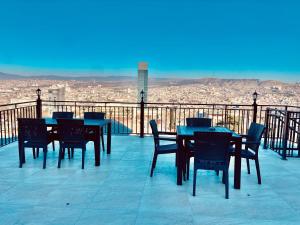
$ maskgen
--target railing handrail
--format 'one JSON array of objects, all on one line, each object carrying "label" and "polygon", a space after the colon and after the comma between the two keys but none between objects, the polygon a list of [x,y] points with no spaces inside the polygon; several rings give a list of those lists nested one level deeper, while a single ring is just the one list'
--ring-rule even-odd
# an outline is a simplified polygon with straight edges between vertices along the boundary
[{"label": "railing handrail", "polygon": [[[197,106],[200,105],[219,106],[247,106],[251,107],[254,105],[250,104],[242,104],[236,103],[232,104],[222,103],[191,103],[171,102],[145,102],[145,105],[193,105]],[[65,101],[57,100],[43,100],[43,102],[64,103],[81,103],[108,104],[140,104],[140,102],[135,102],[117,101],[85,101],[79,100],[81,101],[75,100],[63,100]],[[289,105],[269,104],[257,104],[258,107],[282,107],[295,108],[299,108],[300,110],[300,106]]]},{"label": "railing handrail", "polygon": [[36,101],[25,101],[27,102],[22,102],[12,103],[0,105],[0,107],[14,106],[19,105],[32,103],[36,103]]}]

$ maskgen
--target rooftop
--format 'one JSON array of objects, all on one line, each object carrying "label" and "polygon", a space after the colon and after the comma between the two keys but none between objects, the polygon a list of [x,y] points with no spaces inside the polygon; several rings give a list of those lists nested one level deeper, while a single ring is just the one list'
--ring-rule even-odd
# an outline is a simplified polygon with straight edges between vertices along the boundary
[{"label": "rooftop", "polygon": [[203,225],[208,224],[260,224],[284,225],[300,224],[300,181],[299,158],[290,158],[286,161],[281,159],[279,155],[270,150],[260,150],[260,159],[262,178],[262,185],[258,185],[256,176],[254,163],[251,162],[251,175],[247,175],[245,160],[242,165],[242,185],[240,190],[233,189],[233,162],[230,168],[230,192],[228,201],[224,196],[224,186],[221,181],[221,177],[216,176],[215,172],[198,171],[197,195],[192,197],[192,178],[181,186],[176,186],[176,172],[174,160],[174,155],[159,155],[153,178],[149,177],[150,167],[153,151],[153,137],[140,138],[135,136],[112,136],[112,153],[107,157],[106,152],[101,154],[101,167],[94,167],[94,160],[93,145],[89,143],[86,158],[86,168],[81,170],[81,150],[75,151],[74,159],[63,159],[62,169],[57,169],[57,158],[58,151],[53,152],[50,145],[47,160],[47,168],[42,170],[42,155],[34,161],[30,148],[26,152],[26,162],[22,169],[18,168],[18,147],[16,142],[0,148],[0,223],[4,225],[23,224],[62,224],[66,225],[97,224],[127,224],[131,225],[138,224],[178,224],[182,225],[197,224]]}]

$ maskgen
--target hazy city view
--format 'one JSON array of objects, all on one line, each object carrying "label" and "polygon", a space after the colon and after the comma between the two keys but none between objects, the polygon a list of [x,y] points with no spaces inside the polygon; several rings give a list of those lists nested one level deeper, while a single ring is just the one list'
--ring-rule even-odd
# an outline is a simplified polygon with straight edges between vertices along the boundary
[{"label": "hazy city view", "polygon": [[[192,79],[176,78],[151,78],[151,72],[149,78],[148,102],[159,103],[157,102],[174,103],[207,103],[211,104],[215,103],[226,104],[252,104],[252,94],[255,90],[259,93],[258,104],[281,105],[300,105],[300,84],[295,82],[287,83],[281,81],[271,80],[245,79],[229,79],[207,78]],[[138,94],[137,73],[131,77],[99,77],[91,79],[87,77],[78,77],[74,79],[69,79],[65,77],[55,77],[51,78],[43,77],[36,78],[32,77],[15,78],[7,74],[1,74],[0,93],[0,104],[4,104],[35,100],[36,96],[35,90],[39,87],[42,91],[42,100],[63,101],[67,100],[76,101],[97,101],[102,102],[109,101],[138,102]],[[58,90],[59,94],[52,94]]]},{"label": "hazy city view", "polygon": [[0,0],[0,225],[249,225],[300,225],[300,169],[300,1],[290,0],[103,0]]}]

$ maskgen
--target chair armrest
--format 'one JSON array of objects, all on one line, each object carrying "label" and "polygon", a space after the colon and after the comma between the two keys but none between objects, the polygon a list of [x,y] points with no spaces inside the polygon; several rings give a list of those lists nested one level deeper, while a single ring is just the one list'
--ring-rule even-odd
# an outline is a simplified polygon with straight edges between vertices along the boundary
[{"label": "chair armrest", "polygon": [[255,144],[259,145],[262,143],[259,141],[245,141],[241,143],[244,144]]},{"label": "chair armrest", "polygon": [[240,134],[241,137],[246,138],[250,136],[246,134]]},{"label": "chair armrest", "polygon": [[176,138],[166,137],[160,137],[157,139],[161,140],[170,141],[177,141],[177,139]]},{"label": "chair armrest", "polygon": [[165,132],[162,131],[158,132],[159,134],[164,135],[177,135],[177,133],[175,132]]}]

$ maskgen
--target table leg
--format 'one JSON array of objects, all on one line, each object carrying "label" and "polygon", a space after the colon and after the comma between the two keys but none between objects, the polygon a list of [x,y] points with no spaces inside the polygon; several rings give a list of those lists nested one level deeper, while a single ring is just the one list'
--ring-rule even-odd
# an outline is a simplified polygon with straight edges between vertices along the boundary
[{"label": "table leg", "polygon": [[102,128],[98,127],[95,130],[94,144],[95,158],[95,166],[100,166],[100,129]]},{"label": "table leg", "polygon": [[182,181],[183,165],[183,150],[184,152],[183,139],[181,137],[177,136],[178,148],[178,149],[176,153],[177,161],[178,162],[177,167],[177,185],[182,185]]},{"label": "table leg", "polygon": [[110,154],[111,152],[111,132],[112,134],[111,129],[111,123],[110,121],[107,125],[107,129],[108,127],[107,132],[107,154]]},{"label": "table leg", "polygon": [[235,156],[234,173],[234,188],[236,189],[240,189],[241,183],[241,140],[238,140],[235,145]]}]

